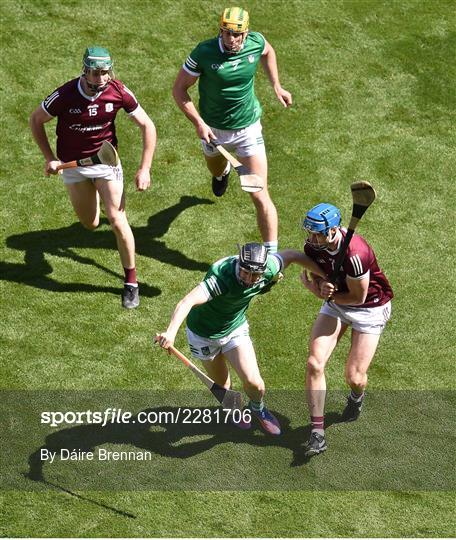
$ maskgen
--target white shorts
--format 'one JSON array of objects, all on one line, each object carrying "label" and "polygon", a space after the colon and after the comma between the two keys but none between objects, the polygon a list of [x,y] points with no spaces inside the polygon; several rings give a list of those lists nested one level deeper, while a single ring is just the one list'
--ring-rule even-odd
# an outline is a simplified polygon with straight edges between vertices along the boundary
[{"label": "white shorts", "polygon": [[252,343],[249,334],[249,326],[247,321],[239,327],[235,329],[232,333],[227,336],[217,339],[204,338],[194,333],[187,327],[186,328],[187,337],[192,356],[201,360],[210,361],[214,359],[218,354],[227,352],[237,347],[242,343]]},{"label": "white shorts", "polygon": [[[236,155],[240,157],[247,157],[261,153],[265,153],[265,147],[262,132],[262,126],[259,119],[253,125],[237,130],[223,130],[210,127],[217,138],[217,142],[221,144],[229,151],[235,151]],[[211,145],[207,144],[205,140],[201,141],[204,154],[209,157],[213,157],[221,153]]]},{"label": "white shorts", "polygon": [[352,326],[353,329],[361,333],[380,335],[391,315],[391,301],[381,306],[366,308],[338,305],[333,302],[325,302],[321,308],[320,313],[338,319],[343,323]]},{"label": "white shorts", "polygon": [[63,180],[64,184],[73,184],[89,180],[103,179],[109,181],[111,180],[123,182],[123,172],[121,162],[117,167],[102,164],[68,169],[64,169],[62,172]]}]

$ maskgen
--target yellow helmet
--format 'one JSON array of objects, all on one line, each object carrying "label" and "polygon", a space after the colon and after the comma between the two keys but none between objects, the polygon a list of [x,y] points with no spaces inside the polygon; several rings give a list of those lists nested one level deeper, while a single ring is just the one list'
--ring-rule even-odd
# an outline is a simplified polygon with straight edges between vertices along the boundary
[{"label": "yellow helmet", "polygon": [[225,8],[220,18],[220,29],[238,33],[247,31],[249,26],[249,16],[248,12],[244,9],[239,7],[231,7],[229,8]]}]

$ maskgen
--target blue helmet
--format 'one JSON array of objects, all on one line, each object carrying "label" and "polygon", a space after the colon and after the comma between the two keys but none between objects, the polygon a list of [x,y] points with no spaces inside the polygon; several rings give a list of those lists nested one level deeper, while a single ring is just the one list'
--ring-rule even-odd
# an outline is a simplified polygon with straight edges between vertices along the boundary
[{"label": "blue helmet", "polygon": [[309,211],[303,221],[303,228],[310,233],[322,233],[327,237],[331,228],[340,226],[341,218],[340,210],[336,207],[328,203],[320,203],[309,210]]}]

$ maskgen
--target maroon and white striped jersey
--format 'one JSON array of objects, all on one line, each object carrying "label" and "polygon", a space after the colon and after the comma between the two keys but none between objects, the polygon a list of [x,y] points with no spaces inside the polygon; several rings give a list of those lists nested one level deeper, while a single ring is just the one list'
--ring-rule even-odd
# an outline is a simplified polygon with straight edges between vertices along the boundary
[{"label": "maroon and white striped jersey", "polygon": [[[369,276],[369,284],[368,291],[365,303],[355,307],[361,307],[365,308],[379,306],[383,305],[393,298],[393,291],[385,275],[379,267],[374,252],[367,242],[360,235],[354,234],[348,248],[337,283],[339,292],[347,292],[348,288],[346,284],[347,275],[351,278],[358,279]],[[318,264],[328,276],[332,273],[339,250],[339,248],[332,252],[325,249],[320,251],[316,250],[309,245],[305,244],[304,252]],[[339,245],[341,246],[346,234],[346,229],[340,228],[343,237]]]},{"label": "maroon and white striped jersey", "polygon": [[41,104],[43,109],[49,114],[57,117],[56,133],[57,137],[57,156],[62,161],[70,161],[92,155],[98,151],[103,141],[107,140],[117,147],[117,141],[114,121],[118,111],[122,108],[130,115],[135,113],[139,107],[138,103],[133,93],[118,80],[111,80],[107,88],[93,96],[86,95],[81,86],[80,79],[76,78],[64,84],[49,95]]}]

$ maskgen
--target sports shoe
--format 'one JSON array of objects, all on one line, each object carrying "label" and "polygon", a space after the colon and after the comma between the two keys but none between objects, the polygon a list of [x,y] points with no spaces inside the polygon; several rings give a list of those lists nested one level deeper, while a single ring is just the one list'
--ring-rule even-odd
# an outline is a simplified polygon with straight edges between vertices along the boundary
[{"label": "sports shoe", "polygon": [[214,195],[218,197],[221,197],[226,191],[228,184],[228,180],[230,172],[229,170],[228,173],[223,175],[221,180],[218,180],[214,175],[212,178],[212,190]]},{"label": "sports shoe", "polygon": [[131,285],[125,284],[122,293],[122,306],[127,309],[132,309],[138,307],[139,303],[139,288],[137,285],[136,287]]},{"label": "sports shoe", "polygon": [[275,435],[276,436],[281,434],[281,429],[280,424],[276,417],[265,407],[260,411],[255,411],[249,402],[249,407],[252,413],[252,415],[256,417],[264,431],[271,435]]},{"label": "sports shoe", "polygon": [[347,422],[351,422],[357,420],[361,412],[363,404],[363,400],[357,402],[353,401],[350,397],[348,397],[346,406],[342,414],[342,421]]},{"label": "sports shoe", "polygon": [[231,424],[238,428],[243,430],[247,430],[251,429],[251,422],[249,421],[245,421],[245,416],[243,413],[243,412],[246,409],[240,410],[233,415],[233,413],[230,414],[228,419],[230,423]]},{"label": "sports shoe", "polygon": [[319,454],[326,450],[327,446],[325,436],[313,431],[310,436],[310,438],[307,444],[305,452],[305,456],[309,456],[308,457]]}]

